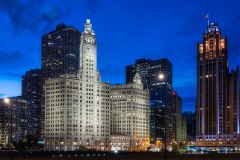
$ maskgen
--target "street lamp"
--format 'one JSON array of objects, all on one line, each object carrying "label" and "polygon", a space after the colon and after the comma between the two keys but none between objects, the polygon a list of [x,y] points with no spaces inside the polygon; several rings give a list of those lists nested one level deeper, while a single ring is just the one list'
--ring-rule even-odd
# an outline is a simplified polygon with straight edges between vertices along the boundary
[{"label": "street lamp", "polygon": [[167,119],[166,121],[167,115],[166,117],[167,111],[167,106],[166,101],[167,103],[166,99],[167,97],[166,84],[166,80],[164,74],[160,73],[158,78],[161,80],[165,80],[165,85],[164,83],[165,88],[164,86],[165,92],[165,99],[164,103],[165,107],[164,120],[164,159],[167,159],[167,135],[166,131],[167,132],[166,128],[167,126],[167,121],[166,123]]},{"label": "street lamp", "polygon": [[10,139],[11,143],[10,147],[11,151],[11,159],[13,159],[12,155],[13,153],[12,154],[13,150],[13,141],[12,137],[13,127],[13,110],[11,105],[10,107],[11,103],[10,105],[11,102],[9,98],[4,98],[4,103],[8,105],[8,110],[11,106],[11,111],[10,109],[11,113],[11,118],[10,116],[11,120],[10,123],[11,121],[10,134]]}]

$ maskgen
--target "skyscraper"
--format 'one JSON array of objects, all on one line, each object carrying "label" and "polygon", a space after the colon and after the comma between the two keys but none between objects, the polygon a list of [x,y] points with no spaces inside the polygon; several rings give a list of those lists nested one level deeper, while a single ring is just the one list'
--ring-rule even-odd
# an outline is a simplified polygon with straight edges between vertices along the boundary
[{"label": "skyscraper", "polygon": [[31,69],[29,72],[28,70],[24,76],[22,76],[22,98],[26,100],[26,101],[30,101],[36,105],[37,106],[36,113],[37,113],[36,116],[38,125],[37,137],[41,137],[41,119],[40,121],[41,115],[41,104],[43,97],[43,87],[42,74],[41,69]]},{"label": "skyscraper", "polygon": [[173,91],[172,94],[173,111],[173,139],[176,143],[180,143],[179,142],[183,141],[182,134],[183,133],[182,126],[182,98],[176,93],[178,92]]},{"label": "skyscraper", "polygon": [[[116,140],[118,136],[119,137],[127,139],[130,139],[129,146],[131,148],[121,148],[121,150],[140,151],[146,151],[149,146],[149,107],[149,92],[143,89],[143,85],[140,77],[138,72],[134,78],[134,82],[129,84],[123,85],[115,85],[111,87],[111,134]],[[117,149],[115,145],[115,150]]]},{"label": "skyscraper", "polygon": [[182,117],[182,118],[181,122],[182,120],[181,125],[181,138],[182,142],[186,141],[187,139],[187,122],[185,117]]},{"label": "skyscraper", "polygon": [[39,69],[32,69],[28,71],[25,72],[27,73],[23,76],[22,77],[22,97],[25,99],[33,101],[35,104],[40,105],[41,105],[41,100],[43,95],[42,94],[42,89],[41,70]]},{"label": "skyscraper", "polygon": [[150,93],[151,106],[150,109],[150,131],[151,143],[155,143],[158,140],[163,142],[165,138],[165,132],[166,134],[166,140],[168,145],[170,145],[172,141],[172,84],[172,65],[169,60],[165,58],[165,59],[154,60],[154,61],[147,59],[142,59],[136,60],[135,64],[127,66],[126,69],[126,83],[132,83],[134,77],[137,72],[142,79],[143,84],[145,89],[148,89]]},{"label": "skyscraper", "polygon": [[228,54],[227,37],[222,37],[220,29],[216,23],[212,23],[207,26],[206,32],[203,37],[203,43],[198,43],[197,58],[197,136],[196,142],[198,146],[234,146],[239,145],[239,115],[239,73],[238,69],[234,74],[228,72]]},{"label": "skyscraper", "polygon": [[[79,61],[80,53],[81,34],[79,30],[73,27],[65,25],[66,24],[60,24],[58,25],[57,25],[55,30],[48,33],[42,36],[42,50],[41,65],[43,85],[43,92],[45,92],[45,80],[51,78],[56,78],[62,76],[60,75],[68,74],[72,74],[78,71],[80,64],[80,59]],[[45,117],[44,119],[45,113],[45,106],[44,101],[45,103],[45,97],[43,96],[41,102],[42,100],[41,109],[41,133],[42,139],[44,136],[44,125]]]},{"label": "skyscraper", "polygon": [[81,34],[80,31],[71,26],[67,26],[64,24],[60,24],[58,25],[57,25],[55,30],[46,34],[42,36],[42,73],[44,80],[48,78],[54,78],[58,77],[62,75],[76,72],[79,68],[79,59]]},{"label": "skyscraper", "polygon": [[107,83],[102,83],[100,80],[100,74],[97,70],[97,49],[96,36],[92,29],[92,25],[88,18],[85,24],[85,29],[81,36],[80,50],[79,67],[77,74],[65,74],[58,78],[47,79],[45,83],[46,88],[45,91],[45,142],[46,140],[45,148],[51,150],[77,150],[81,147],[82,148],[101,150],[109,150],[110,126],[110,85]]},{"label": "skyscraper", "polygon": [[[172,91],[172,65],[171,63],[167,58],[155,60],[146,59],[142,58],[144,59],[140,59],[136,60],[135,64],[126,66],[126,83],[132,83],[134,77],[137,72],[140,76],[144,85],[144,89],[148,89],[150,92],[150,99],[153,100],[160,100],[164,101],[165,98],[164,93],[159,90],[164,88],[163,86],[165,82],[165,80],[167,84]],[[164,81],[158,76],[162,75]],[[170,97],[173,95],[171,94],[168,96]]]}]

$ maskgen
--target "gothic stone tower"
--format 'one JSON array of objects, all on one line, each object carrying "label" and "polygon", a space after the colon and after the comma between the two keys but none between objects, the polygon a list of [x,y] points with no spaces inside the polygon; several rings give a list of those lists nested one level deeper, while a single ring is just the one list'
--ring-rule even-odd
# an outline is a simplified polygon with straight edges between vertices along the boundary
[{"label": "gothic stone tower", "polygon": [[[203,43],[198,43],[197,58],[197,128],[197,136],[196,138],[197,146],[236,146],[239,139],[238,131],[233,129],[230,132],[230,125],[235,122],[239,121],[237,115],[239,116],[237,109],[236,108],[235,114],[230,115],[228,114],[232,106],[228,105],[229,98],[227,97],[228,93],[232,93],[232,90],[228,86],[228,55],[227,38],[221,36],[221,31],[216,23],[212,23],[207,26],[206,32],[203,37]],[[236,118],[231,121],[228,116],[232,117],[236,116]]]}]

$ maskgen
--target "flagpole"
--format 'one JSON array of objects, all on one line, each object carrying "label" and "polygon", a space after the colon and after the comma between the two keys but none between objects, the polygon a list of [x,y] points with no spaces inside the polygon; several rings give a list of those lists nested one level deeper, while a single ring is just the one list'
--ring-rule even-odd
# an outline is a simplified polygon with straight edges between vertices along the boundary
[{"label": "flagpole", "polygon": [[205,15],[204,18],[205,19],[209,20],[207,22],[208,27],[210,25],[209,14],[209,13]]}]

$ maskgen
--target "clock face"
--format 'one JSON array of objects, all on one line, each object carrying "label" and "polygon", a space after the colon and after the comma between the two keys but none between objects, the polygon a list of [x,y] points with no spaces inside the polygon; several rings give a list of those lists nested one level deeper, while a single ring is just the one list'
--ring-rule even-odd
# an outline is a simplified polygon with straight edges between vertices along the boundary
[{"label": "clock face", "polygon": [[86,49],[88,53],[93,53],[94,50],[93,47],[94,46],[88,45],[87,44]]},{"label": "clock face", "polygon": [[92,47],[89,47],[88,45],[87,49],[88,51],[92,51]]}]

